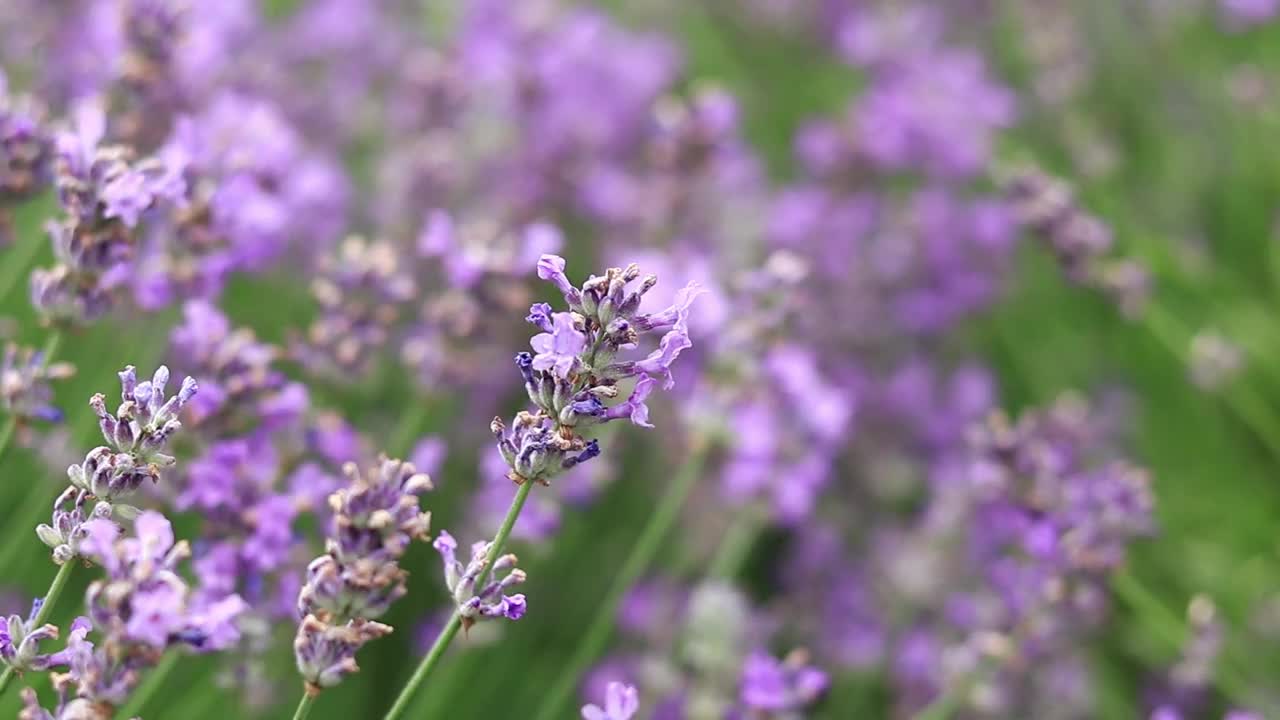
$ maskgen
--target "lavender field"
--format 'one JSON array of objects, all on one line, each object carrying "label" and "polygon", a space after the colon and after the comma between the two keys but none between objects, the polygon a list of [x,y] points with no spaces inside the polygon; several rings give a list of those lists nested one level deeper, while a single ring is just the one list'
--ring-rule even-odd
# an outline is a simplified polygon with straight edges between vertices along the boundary
[{"label": "lavender field", "polygon": [[1263,720],[1280,714],[1280,0],[0,0],[0,616],[0,717],[24,720],[491,720],[1125,720]]}]

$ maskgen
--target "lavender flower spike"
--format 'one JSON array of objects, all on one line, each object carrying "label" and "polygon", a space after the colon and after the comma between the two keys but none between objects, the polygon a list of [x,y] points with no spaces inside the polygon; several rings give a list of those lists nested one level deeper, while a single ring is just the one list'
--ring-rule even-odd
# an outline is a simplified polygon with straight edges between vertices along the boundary
[{"label": "lavender flower spike", "polygon": [[[89,402],[98,416],[101,431],[108,445],[90,451],[82,463],[68,468],[68,476],[73,487],[108,503],[132,494],[147,480],[158,482],[160,469],[174,465],[175,459],[164,452],[169,439],[183,426],[176,416],[198,390],[195,380],[189,377],[184,379],[178,393],[170,398],[164,394],[170,373],[165,365],[158,368],[150,381],[138,382],[134,366],[129,366],[119,373],[122,387],[122,402],[115,415],[108,412],[103,395],[95,394]],[[84,502],[82,497],[77,499],[77,504]]]},{"label": "lavender flower spike", "polygon": [[129,366],[119,373],[122,389],[122,403],[114,416],[107,411],[104,398],[100,393],[91,398],[90,404],[98,415],[100,428],[106,441],[115,452],[132,454],[140,464],[171,465],[173,458],[161,452],[170,437],[182,427],[176,416],[198,390],[197,382],[191,377],[184,378],[177,394],[168,398],[164,393],[170,377],[168,367],[161,365],[155,372],[150,381],[138,382],[135,367]]},{"label": "lavender flower spike", "polygon": [[392,632],[392,627],[371,620],[384,614],[393,602],[405,594],[405,572],[398,563],[414,539],[426,539],[431,515],[420,510],[418,496],[432,487],[430,479],[409,463],[382,456],[375,467],[363,473],[351,462],[344,469],[351,483],[329,497],[334,520],[325,553],[308,566],[307,579],[298,596],[298,609],[303,618],[296,635],[294,646],[297,667],[306,684],[306,692],[312,696],[358,670],[354,655],[365,643]]},{"label": "lavender flower spike", "polygon": [[393,632],[391,627],[377,622],[357,619],[341,625],[331,625],[319,619],[314,615],[307,615],[300,625],[294,644],[296,661],[299,672],[307,684],[307,693],[315,695],[321,689],[335,686],[345,678],[359,670],[355,657],[356,652],[368,642]]},{"label": "lavender flower spike", "polygon": [[809,665],[809,657],[806,652],[798,650],[791,653],[783,660],[779,661],[766,652],[759,651],[751,653],[745,661],[742,673],[741,700],[743,705],[751,711],[781,716],[786,713],[798,713],[818,699],[827,690],[829,679],[826,673]]},{"label": "lavender flower spike", "polygon": [[510,433],[500,418],[495,417],[490,426],[503,458],[512,469],[509,475],[516,484],[532,481],[548,486],[552,478],[564,471],[599,455],[600,450],[597,440],[588,441],[579,436],[565,437],[548,418],[522,411],[516,416]]},{"label": "lavender flower spike", "polygon": [[10,615],[3,627],[0,627],[0,662],[18,672],[41,671],[48,669],[54,663],[51,655],[41,655],[38,647],[43,640],[58,638],[59,631],[56,626],[48,623],[38,626],[33,625],[43,603],[38,597],[33,603],[30,614],[25,620],[17,614]]},{"label": "lavender flower spike", "polygon": [[[106,569],[107,578],[93,583],[86,592],[86,603],[93,626],[103,633],[114,647],[128,647],[162,652],[167,648],[180,645],[202,651],[217,650],[235,643],[240,639],[235,617],[248,607],[239,596],[232,594],[213,598],[197,597],[178,573],[177,564],[191,555],[186,540],[176,542],[170,522],[160,513],[148,510],[136,518],[133,537],[119,538],[119,528],[109,520],[95,519],[86,524],[88,537],[82,545],[85,554]],[[121,661],[113,657],[104,660],[109,666]]]},{"label": "lavender flower spike", "polygon": [[526,580],[525,572],[514,566],[518,558],[513,554],[503,555],[493,561],[491,578],[495,578],[504,571],[509,571],[502,579],[493,579],[477,592],[475,587],[485,566],[491,543],[483,541],[474,543],[471,549],[471,558],[465,568],[456,556],[457,543],[450,534],[442,530],[433,545],[442,556],[447,589],[453,596],[464,629],[481,620],[499,618],[517,620],[524,616],[526,609],[526,600],[524,594],[504,595],[505,590]]},{"label": "lavender flower spike", "polygon": [[617,682],[610,682],[607,687],[604,708],[591,704],[587,704],[580,709],[583,720],[631,720],[637,713],[639,709],[638,690],[633,686]]},{"label": "lavender flower spike", "polygon": [[334,530],[327,542],[326,553],[312,562],[307,570],[307,581],[299,593],[298,606],[300,615],[310,614],[339,623],[354,618],[375,618],[383,615],[393,602],[405,594],[405,573],[397,564],[413,539],[427,539],[431,514],[420,511],[418,496],[432,488],[430,479],[409,463],[389,459],[384,456],[372,470],[362,474],[352,462],[344,468],[351,483],[330,496],[330,506],[334,513]]},{"label": "lavender flower spike", "polygon": [[11,343],[6,345],[0,361],[0,409],[22,420],[38,419],[48,422],[61,422],[64,413],[52,404],[53,394],[49,382],[65,379],[75,374],[75,367],[69,363],[46,364],[42,353],[29,348],[21,348]]}]

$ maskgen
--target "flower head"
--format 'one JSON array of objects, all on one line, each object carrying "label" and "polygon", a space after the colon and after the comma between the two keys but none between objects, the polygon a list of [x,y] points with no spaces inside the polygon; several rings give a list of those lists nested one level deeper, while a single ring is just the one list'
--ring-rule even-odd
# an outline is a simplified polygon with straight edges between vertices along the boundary
[{"label": "flower head", "polygon": [[109,502],[132,495],[146,480],[158,481],[160,469],[174,465],[175,459],[164,452],[169,440],[183,425],[177,418],[181,410],[197,391],[197,383],[190,376],[184,379],[177,394],[168,398],[164,392],[169,379],[168,367],[159,366],[151,380],[139,383],[133,365],[119,373],[122,387],[122,402],[115,414],[108,412],[103,395],[95,394],[89,402],[98,416],[100,429],[109,446],[101,446],[90,451],[82,463],[68,468],[68,475],[74,488]]},{"label": "flower head", "polygon": [[175,541],[171,523],[159,513],[147,511],[135,518],[135,535],[121,538],[118,527],[108,519],[93,519],[86,523],[87,538],[81,545],[82,553],[107,570],[107,578],[93,583],[87,592],[86,602],[93,625],[115,645],[148,647],[158,651],[178,644],[199,650],[217,650],[235,642],[239,636],[235,623],[236,616],[248,606],[237,595],[226,595],[208,603],[198,602],[177,570],[178,563],[190,556],[188,543]]},{"label": "flower head", "polygon": [[740,695],[741,703],[751,711],[773,713],[797,712],[816,701],[828,687],[829,679],[826,673],[809,665],[807,654],[799,651],[791,653],[781,662],[766,652],[756,651],[748,656],[743,666]]},{"label": "flower head", "polygon": [[587,336],[575,327],[575,322],[572,314],[563,312],[551,314],[551,330],[534,336],[531,340],[531,345],[537,354],[534,356],[532,366],[535,370],[550,371],[560,378],[566,378],[576,369],[580,362],[580,356],[586,348]]},{"label": "flower head", "polygon": [[43,603],[43,599],[36,599],[33,603],[30,613],[25,619],[16,614],[10,615],[0,629],[0,662],[18,672],[37,671],[44,670],[57,663],[55,655],[40,653],[40,644],[45,640],[58,638],[59,632],[57,626],[46,623],[37,626],[35,622]]},{"label": "flower head", "polygon": [[295,657],[299,672],[308,685],[317,688],[326,688],[336,686],[346,677],[359,671],[354,655],[365,643],[389,634],[392,630],[391,626],[358,618],[342,624],[329,624],[312,615],[306,615],[300,624],[294,643]]},{"label": "flower head", "polygon": [[558,474],[599,455],[600,450],[597,441],[575,436],[567,438],[545,417],[523,412],[516,417],[510,432],[500,418],[495,417],[491,424],[491,429],[498,442],[499,451],[511,469],[511,479],[518,484],[531,480],[546,485]]},{"label": "flower head", "polygon": [[36,419],[48,422],[61,422],[64,413],[52,404],[53,394],[49,383],[67,378],[74,374],[75,368],[69,363],[47,364],[44,353],[10,343],[6,345],[0,361],[0,409],[23,420]]},{"label": "flower head", "polygon": [[362,474],[352,462],[344,468],[351,484],[330,496],[330,506],[334,513],[332,534],[327,542],[327,552],[312,562],[298,600],[299,612],[342,621],[351,618],[374,618],[382,616],[394,601],[405,594],[405,572],[397,565],[412,540],[427,538],[431,514],[420,511],[418,496],[432,488],[429,477],[416,471],[412,464],[382,457],[375,468]]},{"label": "flower head", "polygon": [[430,479],[409,463],[381,457],[375,467],[362,473],[353,462],[343,467],[350,483],[332,494],[329,503],[334,515],[325,553],[308,566],[306,581],[298,594],[297,607],[303,617],[294,644],[297,666],[309,689],[330,687],[358,669],[353,656],[364,643],[391,632],[391,627],[371,620],[384,614],[393,602],[405,594],[405,572],[398,563],[414,539],[426,539],[431,515],[420,510],[418,496],[432,488]]},{"label": "flower head", "polygon": [[[464,566],[456,557],[457,543],[449,533],[442,530],[433,545],[442,557],[447,588],[451,594],[465,628],[481,620],[499,618],[517,620],[525,615],[526,603],[524,594],[505,595],[505,590],[526,581],[525,572],[515,567],[516,555],[509,554],[496,558],[489,558],[490,543],[482,541],[472,544],[470,561]],[[482,576],[488,578],[477,591],[477,583],[482,581]],[[505,570],[506,574],[498,578]]]},{"label": "flower head", "polygon": [[606,690],[605,703],[603,708],[593,704],[588,704],[582,707],[581,714],[583,720],[631,720],[639,710],[638,690],[633,686],[617,682],[610,682]]}]

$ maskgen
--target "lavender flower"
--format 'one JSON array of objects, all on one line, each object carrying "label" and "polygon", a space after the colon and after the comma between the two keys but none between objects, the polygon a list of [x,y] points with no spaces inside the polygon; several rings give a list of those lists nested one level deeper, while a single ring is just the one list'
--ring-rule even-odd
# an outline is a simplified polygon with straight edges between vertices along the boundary
[{"label": "lavender flower", "polygon": [[606,691],[605,704],[603,708],[593,704],[588,704],[582,707],[581,714],[583,720],[631,720],[639,710],[639,701],[637,689],[633,686],[617,682],[609,682]]},{"label": "lavender flower", "polygon": [[47,321],[84,322],[97,318],[110,308],[114,291],[128,274],[137,244],[137,227],[143,216],[164,203],[180,203],[186,190],[181,169],[154,158],[137,161],[131,149],[121,146],[99,146],[105,131],[105,115],[100,107],[88,104],[78,107],[75,132],[58,135],[55,182],[64,217],[47,225],[59,265],[34,271],[31,277],[31,300]]},{"label": "lavender flower", "polygon": [[310,406],[306,386],[291,381],[273,365],[280,357],[279,349],[260,341],[249,328],[233,328],[225,314],[206,301],[192,300],[183,305],[183,323],[173,329],[170,340],[176,362],[196,376],[200,390],[189,406],[189,416],[195,428],[206,435],[221,437],[244,432],[251,428],[270,430],[287,427],[298,421]]},{"label": "lavender flower", "polygon": [[293,645],[298,668],[310,693],[318,693],[320,688],[331,687],[358,669],[353,656],[366,642],[391,632],[391,627],[370,620],[385,613],[393,602],[405,594],[405,571],[397,565],[412,540],[426,538],[431,515],[420,510],[418,496],[432,487],[429,479],[410,464],[381,456],[376,467],[362,474],[352,462],[343,469],[351,483],[330,496],[330,506],[334,514],[332,530],[326,544],[326,553],[312,562],[307,571],[307,580],[298,594],[297,607],[303,617]]},{"label": "lavender flower", "polygon": [[18,614],[9,615],[6,622],[0,629],[0,661],[17,672],[42,671],[56,664],[57,660],[55,655],[40,653],[40,644],[45,640],[58,638],[59,632],[57,626],[47,623],[35,627],[35,620],[43,603],[43,599],[36,599],[32,605],[31,612],[25,620]]},{"label": "lavender flower", "polygon": [[392,630],[391,626],[358,618],[345,623],[336,625],[325,622],[312,615],[307,615],[301,622],[294,644],[294,648],[298,671],[307,684],[309,693],[316,694],[321,689],[335,686],[348,676],[359,671],[354,655],[365,643],[389,634]]},{"label": "lavender flower", "polygon": [[[47,546],[51,548],[53,561],[60,566],[82,555],[81,545],[87,537],[86,523],[93,518],[109,518],[114,510],[108,503],[99,503],[90,508],[88,506],[89,493],[82,493],[70,487],[55,503],[50,524],[40,523],[36,529],[37,537]],[[69,510],[65,507],[68,500],[72,503]]]},{"label": "lavender flower", "polygon": [[38,194],[49,184],[52,173],[53,143],[45,128],[43,112],[30,97],[9,95],[5,74],[0,69],[0,247],[7,245],[12,238],[12,228],[9,213],[13,206]]},{"label": "lavender flower", "polygon": [[406,574],[398,565],[411,540],[427,538],[430,515],[419,510],[418,496],[432,487],[427,475],[417,473],[413,465],[383,457],[376,468],[363,474],[350,462],[344,469],[351,483],[331,496],[330,506],[334,513],[334,530],[327,542],[327,552],[312,562],[307,571],[307,580],[298,597],[298,612],[340,622],[353,618],[375,618],[381,616],[394,601],[405,594],[404,579]]},{"label": "lavender flower", "polygon": [[532,481],[547,485],[556,475],[600,454],[599,441],[593,440],[588,441],[579,436],[565,437],[550,420],[540,415],[521,412],[515,419],[510,433],[500,418],[495,417],[491,424],[491,430],[498,441],[498,450],[511,469],[510,478],[517,484]]},{"label": "lavender flower", "polygon": [[135,367],[129,366],[119,373],[122,387],[122,403],[114,416],[107,411],[104,398],[101,394],[94,395],[89,402],[98,416],[100,429],[109,446],[96,448],[86,456],[84,463],[68,468],[72,486],[108,502],[132,494],[145,480],[158,481],[160,470],[174,464],[174,458],[163,452],[169,440],[183,426],[177,417],[184,406],[197,392],[198,386],[192,377],[184,378],[178,393],[166,398],[165,391],[169,378],[169,369],[163,365],[158,368],[150,381],[138,382]]},{"label": "lavender flower", "polygon": [[1102,220],[1080,207],[1069,186],[1035,169],[1023,169],[1011,173],[1005,181],[1005,191],[1024,224],[1047,244],[1057,257],[1064,273],[1072,282],[1098,290],[1113,301],[1128,317],[1136,317],[1141,313],[1150,292],[1147,270],[1135,260],[1106,257],[1112,245],[1111,231]]},{"label": "lavender flower", "polygon": [[[308,238],[305,255],[323,253],[344,226],[348,189],[337,163],[309,147],[297,130],[271,101],[240,92],[218,92],[199,113],[177,118],[171,138],[157,154],[181,169],[186,188],[180,209],[168,214],[145,235],[133,281],[135,298],[146,308],[164,307],[176,298],[212,298],[219,294],[230,275],[237,271],[263,271],[286,252],[295,238]],[[198,23],[188,23],[188,32],[206,32],[216,25],[205,12]],[[241,38],[245,31],[233,29],[240,21],[232,20],[231,34]],[[219,9],[235,7],[239,2],[223,3]]]},{"label": "lavender flower", "polygon": [[1241,30],[1268,22],[1280,14],[1280,0],[1219,0],[1219,7],[1225,24],[1230,28],[1236,30]]},{"label": "lavender flower", "polygon": [[[585,334],[577,329],[571,313],[553,313],[550,320],[551,329],[547,332],[536,335],[531,339],[531,345],[537,354],[533,357],[532,368],[539,371],[551,371],[560,378],[567,378],[577,367],[580,361],[579,356],[586,348],[587,338]],[[531,314],[536,316],[539,310],[536,305]]]},{"label": "lavender flower", "polygon": [[[55,501],[51,523],[38,525],[36,535],[52,549],[54,562],[61,565],[81,555],[87,525],[93,518],[104,519],[117,515],[134,517],[139,510],[121,502],[133,494],[147,481],[158,482],[162,469],[173,466],[175,459],[164,452],[168,442],[182,426],[177,416],[197,391],[196,382],[186,377],[178,393],[170,398],[164,394],[170,375],[166,366],[159,367],[150,381],[138,382],[135,367],[129,366],[120,372],[122,402],[115,416],[107,412],[103,395],[95,394],[89,401],[99,418],[99,425],[108,446],[100,446],[90,451],[81,463],[72,465],[67,470],[70,485]],[[90,500],[98,501],[90,508]]]},{"label": "lavender flower", "polygon": [[[106,518],[96,518],[84,523],[81,552],[104,568],[107,577],[91,583],[84,597],[89,616],[74,623],[67,647],[55,660],[70,667],[70,673],[52,678],[60,699],[57,716],[41,709],[34,694],[24,694],[24,718],[83,718],[87,720],[108,720],[136,687],[143,671],[155,665],[165,651],[179,647],[205,652],[223,649],[239,641],[238,617],[248,606],[237,594],[197,597],[177,572],[177,564],[190,555],[186,541],[175,543],[171,524],[161,514],[149,511],[136,516],[134,537],[121,538],[120,527]],[[102,636],[98,644],[85,639],[91,628]],[[75,698],[68,700],[73,687]]]},{"label": "lavender flower", "polygon": [[772,718],[802,717],[801,711],[820,697],[828,687],[829,681],[827,674],[809,665],[808,654],[801,651],[791,653],[782,662],[765,652],[757,651],[750,654],[745,661],[742,672],[741,703],[750,711],[765,713]]},{"label": "lavender flower", "polygon": [[175,113],[185,105],[182,85],[176,71],[180,44],[186,39],[189,10],[184,4],[170,0],[131,0],[123,3],[121,23],[123,40],[120,83],[123,87],[126,106],[118,123],[120,134],[137,147],[154,147],[163,140]]},{"label": "lavender flower", "polygon": [[405,268],[395,247],[387,242],[369,242],[357,236],[343,241],[336,256],[327,259],[312,287],[313,293],[320,306],[320,317],[311,325],[305,338],[295,341],[293,351],[302,361],[314,370],[349,377],[369,370],[373,353],[389,341],[392,330],[405,306],[417,293],[414,278]]},{"label": "lavender flower", "polygon": [[[671,367],[682,351],[690,346],[687,320],[690,306],[701,290],[693,283],[677,294],[675,304],[655,314],[640,313],[642,296],[658,282],[656,276],[645,277],[634,290],[627,287],[641,276],[637,265],[609,269],[603,277],[593,277],[580,289],[573,287],[564,272],[565,261],[556,255],[543,255],[538,262],[539,276],[552,281],[564,295],[573,313],[552,313],[546,304],[533,305],[527,320],[546,331],[534,337],[532,345],[539,354],[521,353],[515,357],[529,397],[539,410],[537,414],[522,413],[516,417],[510,433],[498,417],[490,424],[501,453],[512,470],[511,477],[517,484],[531,480],[546,484],[557,474],[599,454],[599,445],[574,433],[576,429],[624,418],[649,428],[647,400],[653,388],[653,376],[664,377],[664,388],[673,387]],[[665,330],[655,350],[640,360],[616,360],[619,351],[635,347],[643,334]],[[635,377],[637,382],[628,400],[610,409],[602,399],[618,396],[618,380]]]},{"label": "lavender flower", "polygon": [[86,595],[89,617],[95,628],[105,636],[107,644],[132,648],[145,655],[144,648],[159,651],[173,645],[183,645],[202,651],[218,650],[234,643],[239,636],[234,619],[247,606],[238,595],[226,595],[208,603],[196,603],[186,583],[176,571],[178,563],[191,555],[186,541],[175,543],[172,528],[168,520],[155,511],[147,511],[136,517],[134,537],[119,539],[119,528],[109,520],[95,519],[86,524],[87,538],[82,547],[83,553],[106,569],[107,578],[91,585]]},{"label": "lavender flower", "polygon": [[50,382],[65,379],[74,375],[75,368],[72,364],[63,362],[48,365],[42,352],[8,343],[5,347],[0,363],[0,408],[21,420],[39,419],[48,422],[61,422],[64,413],[52,404],[53,396]]},{"label": "lavender flower", "polygon": [[482,620],[501,618],[517,620],[523,617],[526,611],[526,600],[523,594],[505,595],[507,589],[526,580],[525,572],[514,566],[518,558],[513,554],[507,554],[492,560],[485,575],[494,578],[505,572],[501,579],[491,579],[477,591],[476,585],[485,571],[491,544],[485,541],[476,542],[471,547],[471,558],[465,567],[456,557],[457,543],[447,532],[441,531],[433,545],[443,558],[445,580],[465,629]]}]

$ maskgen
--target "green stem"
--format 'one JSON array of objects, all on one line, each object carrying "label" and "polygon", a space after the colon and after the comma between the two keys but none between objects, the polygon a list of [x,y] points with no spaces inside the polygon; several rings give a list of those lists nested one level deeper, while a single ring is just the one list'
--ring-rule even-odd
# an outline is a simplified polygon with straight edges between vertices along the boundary
[{"label": "green stem", "polygon": [[[17,522],[26,523],[28,518],[36,517],[48,505],[53,503],[46,493],[45,487],[32,487],[25,497],[23,504],[12,517],[20,519]],[[29,549],[27,545],[21,542],[8,541],[0,549],[0,569],[7,573],[15,570],[12,565],[16,555]],[[33,525],[28,525],[27,530],[31,535],[23,534],[27,537],[34,536]]]},{"label": "green stem", "polygon": [[696,481],[701,475],[707,452],[706,443],[700,440],[695,443],[688,458],[668,488],[615,579],[605,599],[597,606],[597,610],[570,660],[564,666],[555,683],[544,696],[534,720],[555,720],[563,716],[563,710],[586,666],[598,656],[608,642],[615,621],[617,609],[624,596],[651,564],[658,550],[677,519]]},{"label": "green stem", "polygon": [[9,443],[15,432],[17,425],[17,415],[10,415],[5,421],[3,427],[0,427],[0,457],[2,457]]},{"label": "green stem", "polygon": [[[403,716],[418,688],[438,663],[461,627],[462,619],[456,611],[443,629],[386,715],[383,720],[395,720]],[[481,587],[485,585],[494,561],[500,556],[508,538],[532,490],[535,482],[529,481],[520,485],[507,512],[506,516],[492,542],[475,586]]]},{"label": "green stem", "polygon": [[461,616],[454,612],[448,623],[442,630],[434,642],[428,653],[416,669],[409,682],[383,720],[394,720],[402,716],[406,712],[414,691],[439,662],[461,627]]},{"label": "green stem", "polygon": [[[1265,403],[1260,402],[1257,394],[1237,388],[1226,388],[1221,395],[1222,400],[1233,413],[1246,425],[1274,456],[1280,459],[1280,420]],[[1185,364],[1185,358],[1192,334],[1182,326],[1174,314],[1153,300],[1148,305],[1145,316],[1147,330],[1181,363]]]},{"label": "green stem", "polygon": [[[1180,651],[1185,642],[1187,632],[1183,621],[1177,614],[1167,608],[1162,601],[1127,570],[1121,570],[1113,574],[1111,582],[1112,591],[1132,609],[1135,617],[1147,626],[1146,631],[1158,639],[1174,652]],[[1252,699],[1246,685],[1237,675],[1233,658],[1224,651],[1214,678],[1214,683],[1224,695],[1242,706],[1250,706]]]},{"label": "green stem", "polygon": [[920,712],[914,716],[914,720],[947,720],[958,711],[965,700],[973,683],[972,679],[960,681],[948,689]]},{"label": "green stem", "polygon": [[412,403],[411,409],[402,416],[396,426],[387,445],[388,453],[401,453],[401,457],[407,456],[412,450],[412,444],[418,431],[428,413],[428,403],[419,401]]},{"label": "green stem", "polygon": [[708,565],[707,575],[712,578],[726,580],[731,579],[739,573],[759,535],[762,525],[758,508],[752,506],[745,509],[734,518]]},{"label": "green stem", "polygon": [[[43,603],[33,619],[32,626],[39,627],[45,623],[70,577],[74,567],[75,562],[67,562],[60,567],[44,597]],[[0,675],[0,696],[4,693],[10,683],[14,673],[12,667],[7,667]]]},{"label": "green stem", "polygon": [[308,717],[315,702],[317,695],[309,687],[301,698],[293,716],[293,720],[304,720]]},{"label": "green stem", "polygon": [[172,651],[165,654],[160,663],[148,674],[146,679],[133,693],[126,704],[118,711],[118,715],[127,718],[138,717],[144,709],[147,702],[165,682],[168,675],[172,672],[181,656],[178,652]]},{"label": "green stem", "polygon": [[31,233],[12,248],[6,255],[3,263],[0,263],[0,302],[5,300],[29,268],[33,259],[39,252],[43,244],[44,239],[41,233]]},{"label": "green stem", "polygon": [[54,330],[47,336],[45,345],[42,350],[41,365],[42,368],[47,368],[56,354],[61,344],[63,334],[61,330]]}]

